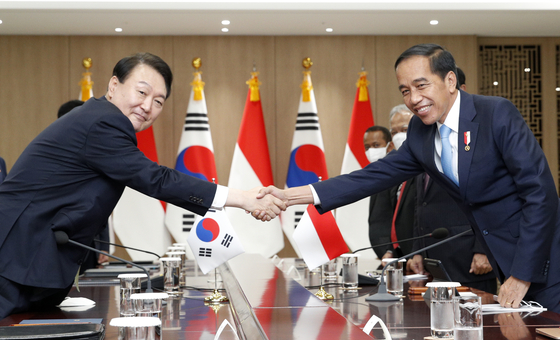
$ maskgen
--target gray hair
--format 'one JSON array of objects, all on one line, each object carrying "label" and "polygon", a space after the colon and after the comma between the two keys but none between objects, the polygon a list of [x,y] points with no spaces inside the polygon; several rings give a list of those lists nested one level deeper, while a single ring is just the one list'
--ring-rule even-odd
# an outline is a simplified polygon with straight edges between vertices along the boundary
[{"label": "gray hair", "polygon": [[413,114],[411,110],[404,104],[400,104],[392,108],[392,109],[390,112],[390,118],[389,116],[390,121],[391,121],[394,115],[399,112],[407,112],[411,114]]}]

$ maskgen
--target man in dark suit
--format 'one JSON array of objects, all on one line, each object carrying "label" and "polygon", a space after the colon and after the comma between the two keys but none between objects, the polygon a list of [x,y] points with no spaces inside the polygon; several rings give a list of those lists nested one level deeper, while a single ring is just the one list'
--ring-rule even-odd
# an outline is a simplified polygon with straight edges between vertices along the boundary
[{"label": "man in dark suit", "polygon": [[[413,235],[414,213],[416,201],[416,192],[415,179],[414,177],[394,187],[371,196],[370,203],[370,213],[368,217],[370,242],[372,246],[385,243],[411,238]],[[409,122],[413,115],[405,105],[401,104],[394,107],[390,113],[390,127],[391,141],[388,150],[398,149],[405,140]],[[380,259],[385,258],[400,257],[409,253],[412,251],[412,242],[404,242],[382,247],[376,247],[374,250]],[[396,143],[393,143],[393,137],[396,137]]]},{"label": "man in dark suit", "polygon": [[453,198],[467,217],[476,236],[483,246],[493,268],[503,283],[500,289],[498,300],[502,306],[518,307],[523,298],[535,300],[551,310],[560,312],[560,223],[558,214],[559,200],[553,178],[542,150],[520,113],[511,102],[503,98],[472,95],[456,89],[456,66],[453,56],[440,46],[433,44],[415,45],[401,54],[395,65],[397,81],[405,103],[416,116],[410,122],[407,139],[399,150],[357,171],[308,186],[280,190],[273,187],[264,188],[260,194],[272,193],[289,204],[316,204],[321,213],[349,203],[386,189],[424,171]]},{"label": "man in dark suit", "polygon": [[[423,255],[417,254],[407,263],[407,269],[417,273],[424,273],[423,257],[440,260],[452,280],[460,283],[464,286],[471,287],[495,294],[497,290],[496,276],[489,262],[482,244],[471,233],[439,246],[425,251]],[[416,179],[416,187],[417,199],[415,215],[414,237],[428,234],[439,228],[447,228],[451,237],[472,228],[466,216],[448,194],[425,174],[421,174]],[[429,238],[414,240],[413,252],[440,241]]]},{"label": "man in dark suit", "polygon": [[[79,273],[82,274],[88,269],[97,268],[98,265],[108,261],[109,257],[103,253],[97,253],[90,251],[86,256],[82,263],[80,267]],[[90,246],[98,250],[108,253],[109,251],[109,244],[105,243],[110,241],[109,232],[109,226],[107,222],[105,226],[95,238],[97,240],[101,240],[102,242],[94,241]],[[73,109],[80,106],[84,103],[82,100],[71,100],[61,105],[57,113],[57,117],[60,118],[69,112]]]},{"label": "man in dark suit", "polygon": [[225,206],[239,207],[249,211],[264,209],[266,216],[260,215],[262,220],[269,220],[286,207],[280,200],[268,198],[264,201],[256,200],[257,190],[245,191],[230,189],[186,175],[150,161],[137,147],[135,133],[147,129],[157,118],[170,94],[172,75],[170,68],[161,58],[148,53],[141,53],[120,60],[115,67],[105,97],[91,99],[49,126],[32,141],[17,160],[5,181],[0,186],[0,320],[11,313],[52,306],[60,303],[70,289],[86,250],[71,244],[57,245],[53,231],[65,231],[70,239],[88,245],[104,225],[126,186],[202,215],[211,207],[219,209]]},{"label": "man in dark suit", "polygon": [[[456,240],[428,250],[421,254],[414,255],[407,263],[407,269],[416,273],[424,273],[423,257],[440,260],[452,280],[460,283],[464,286],[475,288],[494,294],[497,290],[496,276],[493,272],[483,247],[473,234],[463,236]],[[424,173],[416,177],[417,203],[415,209],[414,237],[430,233],[439,228],[446,228],[452,236],[471,229],[469,221],[457,205],[439,185],[431,180],[429,176]],[[413,252],[436,242],[436,240],[426,238],[413,241]],[[466,91],[465,76],[462,70],[457,67],[458,77],[457,88]]]}]

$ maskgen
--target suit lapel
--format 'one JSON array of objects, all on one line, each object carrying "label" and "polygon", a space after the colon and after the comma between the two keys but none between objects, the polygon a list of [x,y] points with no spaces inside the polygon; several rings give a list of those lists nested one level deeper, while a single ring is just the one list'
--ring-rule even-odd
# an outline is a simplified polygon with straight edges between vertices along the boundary
[{"label": "suit lapel", "polygon": [[[458,167],[460,191],[462,197],[466,198],[466,191],[468,183],[472,158],[477,146],[477,135],[479,124],[473,121],[476,115],[475,109],[472,96],[465,92],[461,92],[461,104],[459,118],[458,163]],[[470,133],[470,142],[468,149],[464,139],[465,137],[465,133]]]}]

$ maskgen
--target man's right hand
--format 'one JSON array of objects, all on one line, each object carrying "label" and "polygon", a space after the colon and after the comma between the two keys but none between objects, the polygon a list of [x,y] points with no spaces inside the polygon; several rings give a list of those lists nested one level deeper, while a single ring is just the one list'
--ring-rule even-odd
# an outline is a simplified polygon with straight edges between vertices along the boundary
[{"label": "man's right hand", "polygon": [[416,274],[426,274],[423,267],[423,260],[421,255],[417,254],[415,255],[414,255],[412,259],[407,262],[407,271],[411,271],[415,273]]}]

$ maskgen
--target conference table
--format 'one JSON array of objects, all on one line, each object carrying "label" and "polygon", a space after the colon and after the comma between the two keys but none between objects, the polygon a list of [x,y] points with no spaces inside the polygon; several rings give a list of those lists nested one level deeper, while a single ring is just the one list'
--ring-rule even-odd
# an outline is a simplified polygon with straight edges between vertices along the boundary
[{"label": "conference table", "polygon": [[[233,327],[225,327],[218,339],[301,339],[305,340],[322,339],[381,339],[385,337],[379,324],[375,326],[368,336],[362,329],[374,314],[386,324],[393,339],[410,339],[421,340],[430,335],[430,310],[423,298],[407,294],[409,283],[405,284],[404,296],[400,301],[389,303],[368,302],[364,299],[377,291],[376,285],[363,285],[356,291],[343,290],[339,282],[321,281],[321,273],[308,270],[300,259],[267,259],[257,254],[242,254],[217,268],[217,277],[213,271],[204,276],[191,260],[186,285],[180,296],[167,299],[162,312],[162,330],[161,339],[169,340],[188,339],[214,339],[216,332],[225,321]],[[96,302],[94,307],[64,307],[12,315],[0,321],[0,326],[16,324],[23,320],[52,319],[102,319],[106,327],[105,339],[118,340],[118,328],[109,325],[110,320],[119,316],[119,281],[115,278],[85,278],[80,279],[79,291],[75,286],[68,295],[72,297],[85,297]],[[538,314],[514,313],[483,315],[484,338],[513,340],[530,339],[549,339],[536,334],[536,328],[560,328],[560,314],[547,311]],[[216,286],[230,301],[226,303],[206,303],[203,299],[211,294]],[[314,295],[322,284],[325,291],[333,295],[334,300],[324,301]],[[377,269],[376,263],[361,261],[360,272]],[[491,294],[473,290],[486,303],[493,303]],[[410,284],[421,285],[425,282],[415,282]]]}]

